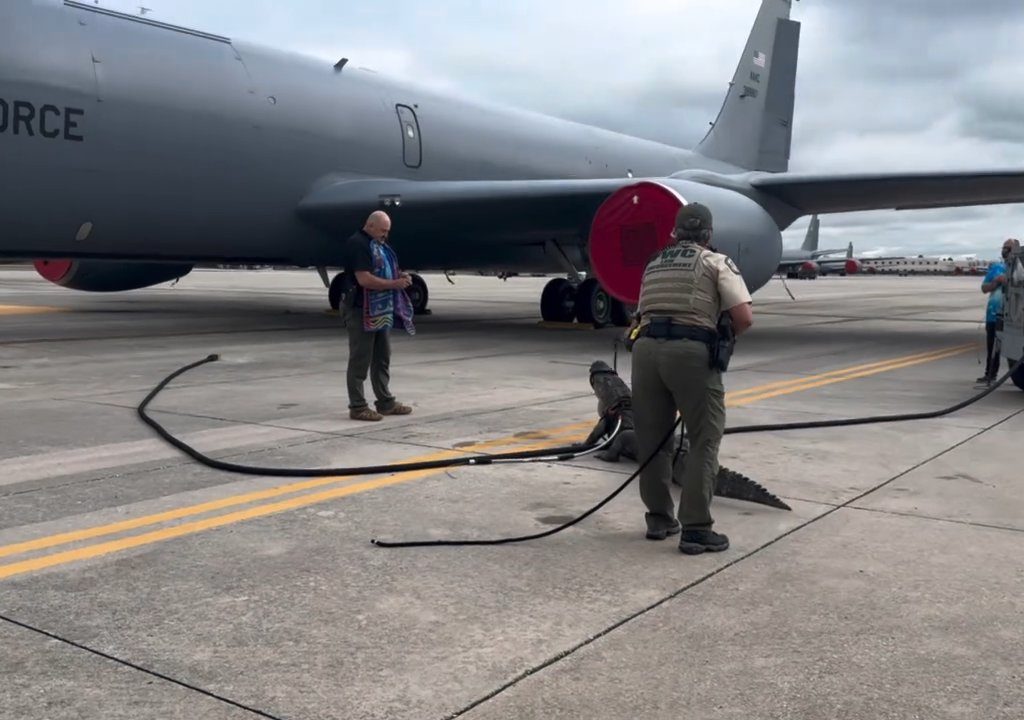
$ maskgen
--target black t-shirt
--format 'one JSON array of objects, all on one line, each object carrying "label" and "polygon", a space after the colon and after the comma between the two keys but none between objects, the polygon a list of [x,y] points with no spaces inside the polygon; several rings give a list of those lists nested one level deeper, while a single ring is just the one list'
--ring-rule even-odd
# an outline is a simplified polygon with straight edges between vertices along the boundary
[{"label": "black t-shirt", "polygon": [[344,250],[344,267],[346,274],[345,291],[349,299],[349,305],[355,307],[361,307],[363,294],[357,281],[355,273],[361,271],[373,272],[373,257],[370,244],[374,240],[365,231],[359,230],[350,237],[346,242]]}]

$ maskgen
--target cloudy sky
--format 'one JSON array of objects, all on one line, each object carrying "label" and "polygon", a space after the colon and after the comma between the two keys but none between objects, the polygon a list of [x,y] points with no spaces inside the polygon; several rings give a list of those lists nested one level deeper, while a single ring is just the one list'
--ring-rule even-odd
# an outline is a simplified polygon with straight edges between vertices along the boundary
[{"label": "cloudy sky", "polygon": [[[100,0],[102,5],[136,13],[140,4],[152,9],[150,17],[334,60],[344,56],[357,65],[456,92],[687,147],[699,141],[720,106],[759,5],[759,0],[511,0],[390,0],[386,3],[334,0]],[[795,3],[793,18],[802,23],[792,171],[922,170],[1024,167],[1024,102],[1019,45],[1024,33],[1024,4],[1017,0],[805,0]],[[822,217],[822,247],[843,247],[851,240],[858,254],[974,254],[994,258],[1004,237],[1024,237],[1024,205],[930,211],[857,213]],[[802,219],[784,234],[787,246],[800,245],[808,220]]]}]

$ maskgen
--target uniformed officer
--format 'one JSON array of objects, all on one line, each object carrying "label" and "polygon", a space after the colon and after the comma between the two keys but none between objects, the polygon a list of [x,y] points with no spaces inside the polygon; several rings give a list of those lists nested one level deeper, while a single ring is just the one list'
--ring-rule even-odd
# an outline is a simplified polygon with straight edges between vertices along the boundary
[{"label": "uniformed officer", "polygon": [[[685,554],[727,550],[729,538],[712,530],[710,507],[719,466],[717,454],[726,423],[721,363],[716,361],[719,318],[725,312],[732,321],[735,336],[752,326],[751,296],[733,260],[709,249],[712,233],[712,215],[708,207],[692,202],[679,210],[672,235],[676,242],[662,251],[646,266],[634,325],[639,325],[639,335],[633,347],[632,393],[639,458],[641,462],[658,452],[640,475],[640,494],[646,508],[647,538],[658,541],[681,532],[679,548]],[[670,492],[672,439],[658,447],[673,426],[677,410],[682,416],[690,447],[681,483],[682,491],[677,517]]]}]

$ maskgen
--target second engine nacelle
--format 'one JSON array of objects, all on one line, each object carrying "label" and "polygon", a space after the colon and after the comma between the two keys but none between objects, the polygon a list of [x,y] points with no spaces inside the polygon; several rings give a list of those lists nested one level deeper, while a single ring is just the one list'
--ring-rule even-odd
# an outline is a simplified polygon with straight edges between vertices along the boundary
[{"label": "second engine nacelle", "polygon": [[621,301],[632,304],[637,302],[644,267],[655,253],[673,242],[670,236],[678,209],[688,203],[699,202],[711,209],[713,216],[712,247],[735,260],[751,293],[763,287],[775,272],[782,254],[782,235],[776,223],[762,207],[752,200],[734,191],[685,180],[667,179],[656,181],[642,181],[622,188],[608,197],[594,215],[589,241],[591,268],[606,290]]},{"label": "second engine nacelle", "polygon": [[148,287],[180,278],[191,272],[193,266],[181,264],[141,263],[89,260],[37,260],[34,264],[37,271],[43,278],[58,285],[72,289],[91,292],[116,292],[132,290]]}]

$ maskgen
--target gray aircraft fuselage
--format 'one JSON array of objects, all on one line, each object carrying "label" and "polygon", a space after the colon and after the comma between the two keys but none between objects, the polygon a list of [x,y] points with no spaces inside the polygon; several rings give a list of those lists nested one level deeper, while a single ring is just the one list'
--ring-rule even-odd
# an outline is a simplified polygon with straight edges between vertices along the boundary
[{"label": "gray aircraft fuselage", "polygon": [[[742,170],[686,150],[531,113],[468,102],[388,80],[369,70],[302,57],[59,0],[3,0],[0,19],[0,256],[27,258],[100,258],[292,264],[302,266],[338,266],[342,238],[300,220],[296,204],[319,184],[345,178],[397,178],[411,180],[489,180],[613,178],[663,176],[694,168],[732,174]],[[486,270],[556,272],[565,268],[538,243],[509,244],[509,238],[467,235],[454,225],[406,236],[397,222],[392,238],[404,266],[420,270]],[[778,264],[782,238],[769,234],[762,243],[743,247],[741,265],[752,290],[764,285]]]}]

